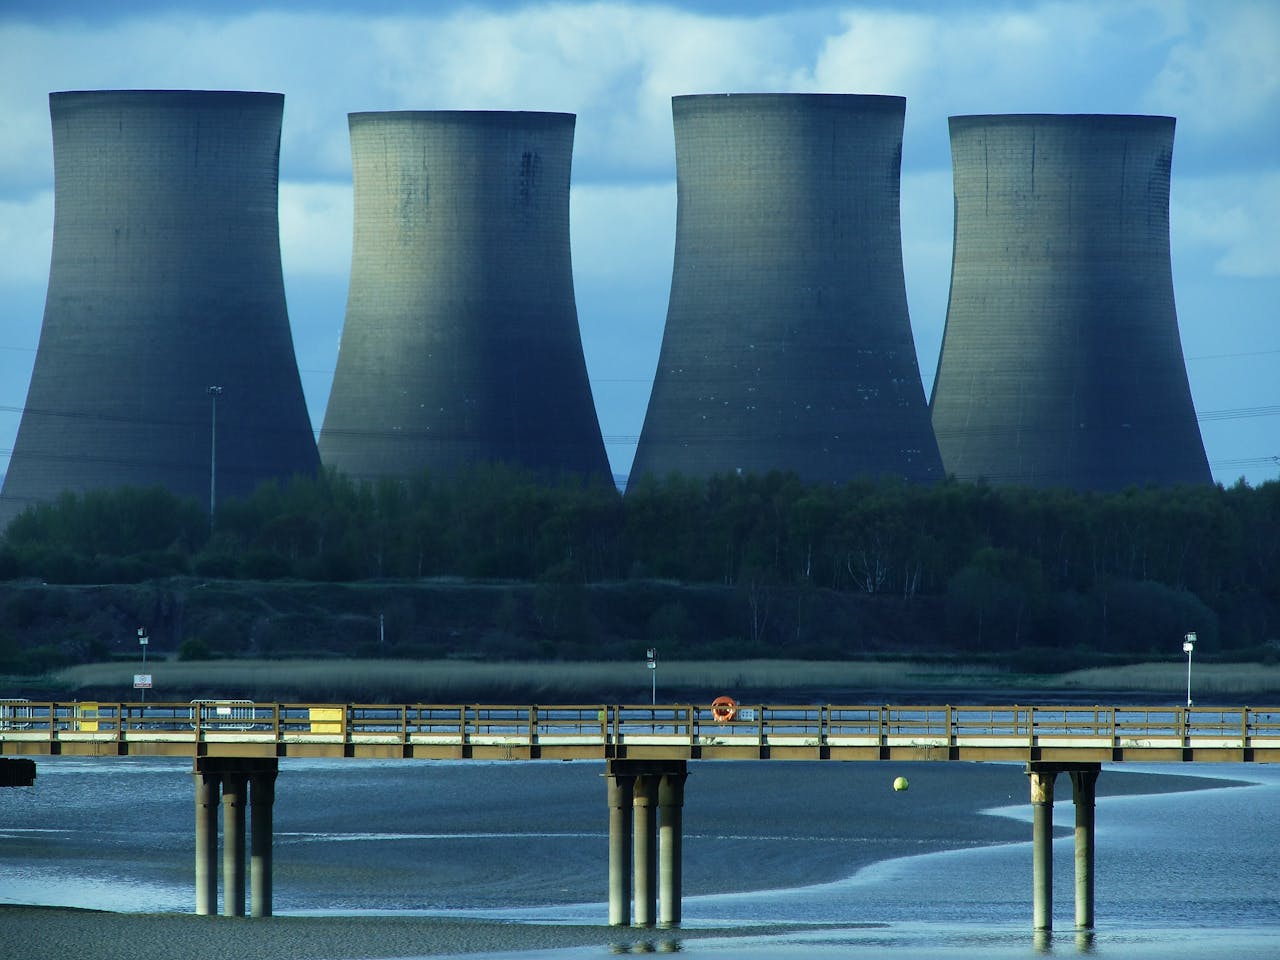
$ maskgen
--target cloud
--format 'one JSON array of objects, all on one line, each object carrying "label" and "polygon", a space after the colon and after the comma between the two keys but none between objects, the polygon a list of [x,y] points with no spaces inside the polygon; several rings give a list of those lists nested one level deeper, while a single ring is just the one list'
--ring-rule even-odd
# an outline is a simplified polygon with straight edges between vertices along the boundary
[{"label": "cloud", "polygon": [[53,191],[45,189],[37,191],[21,199],[0,200],[0,250],[5,252],[0,258],[0,286],[37,286],[43,289],[48,279],[53,223]]},{"label": "cloud", "polygon": [[318,274],[325,275],[344,275],[349,272],[351,261],[353,222],[353,187],[327,183],[281,182],[279,190],[279,215],[283,268],[288,273],[296,275]]},{"label": "cloud", "polygon": [[1270,157],[1275,160],[1280,142],[1280,7],[1270,0],[1259,2],[1218,3],[1208,7],[1194,7],[1195,16],[1174,42],[1165,61],[1151,83],[1144,100],[1152,110],[1178,115],[1185,129],[1195,137],[1219,141],[1234,134],[1259,132],[1271,145]]},{"label": "cloud", "polygon": [[1170,212],[1172,241],[1176,259],[1194,258],[1211,262],[1213,272],[1221,276],[1244,278],[1280,278],[1280,184],[1280,170],[1253,174],[1227,174],[1175,180]]}]

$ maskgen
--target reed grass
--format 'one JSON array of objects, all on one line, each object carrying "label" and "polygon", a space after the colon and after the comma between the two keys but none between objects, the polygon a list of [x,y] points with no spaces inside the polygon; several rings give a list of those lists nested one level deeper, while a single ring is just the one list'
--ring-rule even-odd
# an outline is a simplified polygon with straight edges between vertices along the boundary
[{"label": "reed grass", "polygon": [[[507,695],[525,702],[568,697],[588,703],[649,700],[651,678],[643,662],[509,662],[358,660],[231,660],[148,664],[155,685],[152,696],[161,698],[166,687],[216,699],[237,696],[276,700],[288,695],[303,699],[332,695],[343,700],[430,702],[456,702]],[[724,692],[753,691],[779,692],[809,688],[871,688],[912,683],[943,683],[955,674],[944,668],[920,664],[795,661],[672,661],[658,664],[657,682],[665,691],[705,691],[707,701]],[[60,670],[51,679],[52,685],[72,691],[99,690],[129,683],[139,664],[85,664]]]},{"label": "reed grass", "polygon": [[[1145,663],[1131,665],[1084,669],[1061,674],[1056,681],[1059,686],[1070,689],[1089,689],[1141,691],[1186,691],[1187,671],[1185,662]],[[1280,666],[1255,663],[1196,664],[1192,668],[1192,699],[1198,694],[1235,695],[1280,691]]]}]

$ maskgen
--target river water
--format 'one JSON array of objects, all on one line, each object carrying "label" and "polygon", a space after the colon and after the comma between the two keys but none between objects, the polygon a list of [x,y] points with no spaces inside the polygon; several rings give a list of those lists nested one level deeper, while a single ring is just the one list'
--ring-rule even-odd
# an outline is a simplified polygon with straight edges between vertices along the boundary
[{"label": "river water", "polygon": [[[686,792],[684,927],[741,927],[746,936],[681,940],[678,931],[621,930],[613,947],[556,951],[554,956],[581,960],[628,952],[670,951],[747,960],[860,956],[963,959],[1044,956],[1197,958],[1280,957],[1280,771],[1263,765],[1107,765],[1100,780],[1097,819],[1097,927],[1092,937],[1076,937],[1073,927],[1070,784],[1061,776],[1056,811],[1054,936],[1038,942],[1031,935],[1030,809],[1026,776],[1017,764],[693,762]],[[601,763],[285,760],[277,783],[274,890],[276,914],[410,913],[538,922],[602,924],[607,920],[607,813]],[[40,761],[36,787],[0,790],[0,902],[88,907],[129,913],[193,910],[193,794],[189,760],[52,758]],[[769,924],[799,925],[801,932],[752,936],[749,930]],[[471,956],[545,959],[551,954],[528,952]],[[906,793],[890,787],[897,775],[910,778]]]}]

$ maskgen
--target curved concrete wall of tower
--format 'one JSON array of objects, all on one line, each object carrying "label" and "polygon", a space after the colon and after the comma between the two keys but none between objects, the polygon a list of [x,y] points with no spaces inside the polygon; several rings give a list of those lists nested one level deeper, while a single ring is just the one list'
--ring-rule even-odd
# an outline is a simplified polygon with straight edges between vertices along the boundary
[{"label": "curved concrete wall of tower", "polygon": [[931,400],[933,423],[947,471],[965,480],[1110,491],[1133,485],[1212,482],[1188,384],[1176,318],[1169,246],[1169,188],[1175,120],[1168,117],[1097,115],[954,116],[950,121],[955,197],[955,233],[950,296],[944,338]]},{"label": "curved concrete wall of tower", "polygon": [[355,211],[351,277],[344,330],[319,445],[323,463],[355,477],[406,476],[425,470],[448,476],[479,462],[505,462],[547,475],[563,473],[611,479],[588,380],[574,300],[569,233],[569,184],[575,117],[569,113],[432,111],[350,114]]},{"label": "curved concrete wall of tower", "polygon": [[32,503],[56,498],[60,491],[158,485],[210,502],[213,403],[208,387],[223,388],[217,399],[216,495],[246,495],[262,480],[316,471],[318,458],[297,370],[282,280],[277,205],[277,180],[283,95],[270,93],[191,91],[87,91],[50,94],[55,180],[55,216],[46,307],[32,377],[0,503],[0,526]]},{"label": "curved concrete wall of tower", "polygon": [[670,299],[660,358],[631,476],[633,483],[644,475],[793,471],[808,482],[843,482],[859,476],[933,480],[942,476],[910,328],[902,263],[899,198],[904,98],[881,96],[772,94],[688,95],[673,98],[678,200],[675,254]]}]

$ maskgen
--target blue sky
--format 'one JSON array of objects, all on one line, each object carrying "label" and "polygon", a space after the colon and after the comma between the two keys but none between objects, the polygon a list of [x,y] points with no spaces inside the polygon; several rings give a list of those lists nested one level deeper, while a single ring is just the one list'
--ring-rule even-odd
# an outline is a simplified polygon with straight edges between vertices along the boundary
[{"label": "blue sky", "polygon": [[947,116],[971,113],[1156,113],[1177,117],[1171,204],[1173,270],[1184,353],[1209,460],[1219,483],[1280,477],[1280,27],[1280,4],[1270,0],[1129,0],[1050,2],[915,0],[900,3],[676,2],[411,2],[407,0],[228,0],[199,4],[160,0],[8,0],[0,5],[0,471],[8,464],[39,334],[52,238],[52,165],[47,93],[63,89],[176,88],[267,90],[285,93],[280,200],[282,256],[296,351],[314,427],[321,424],[341,332],[350,262],[352,197],[347,112],[402,109],[530,109],[577,113],[571,217],[579,321],[602,429],[615,473],[627,472],[640,430],[665,320],[674,239],[675,193],[670,98],[677,94],[774,91],[893,94],[907,97],[902,184],[902,234],[909,305],[926,395],[932,382],[945,316],[953,233]]}]

